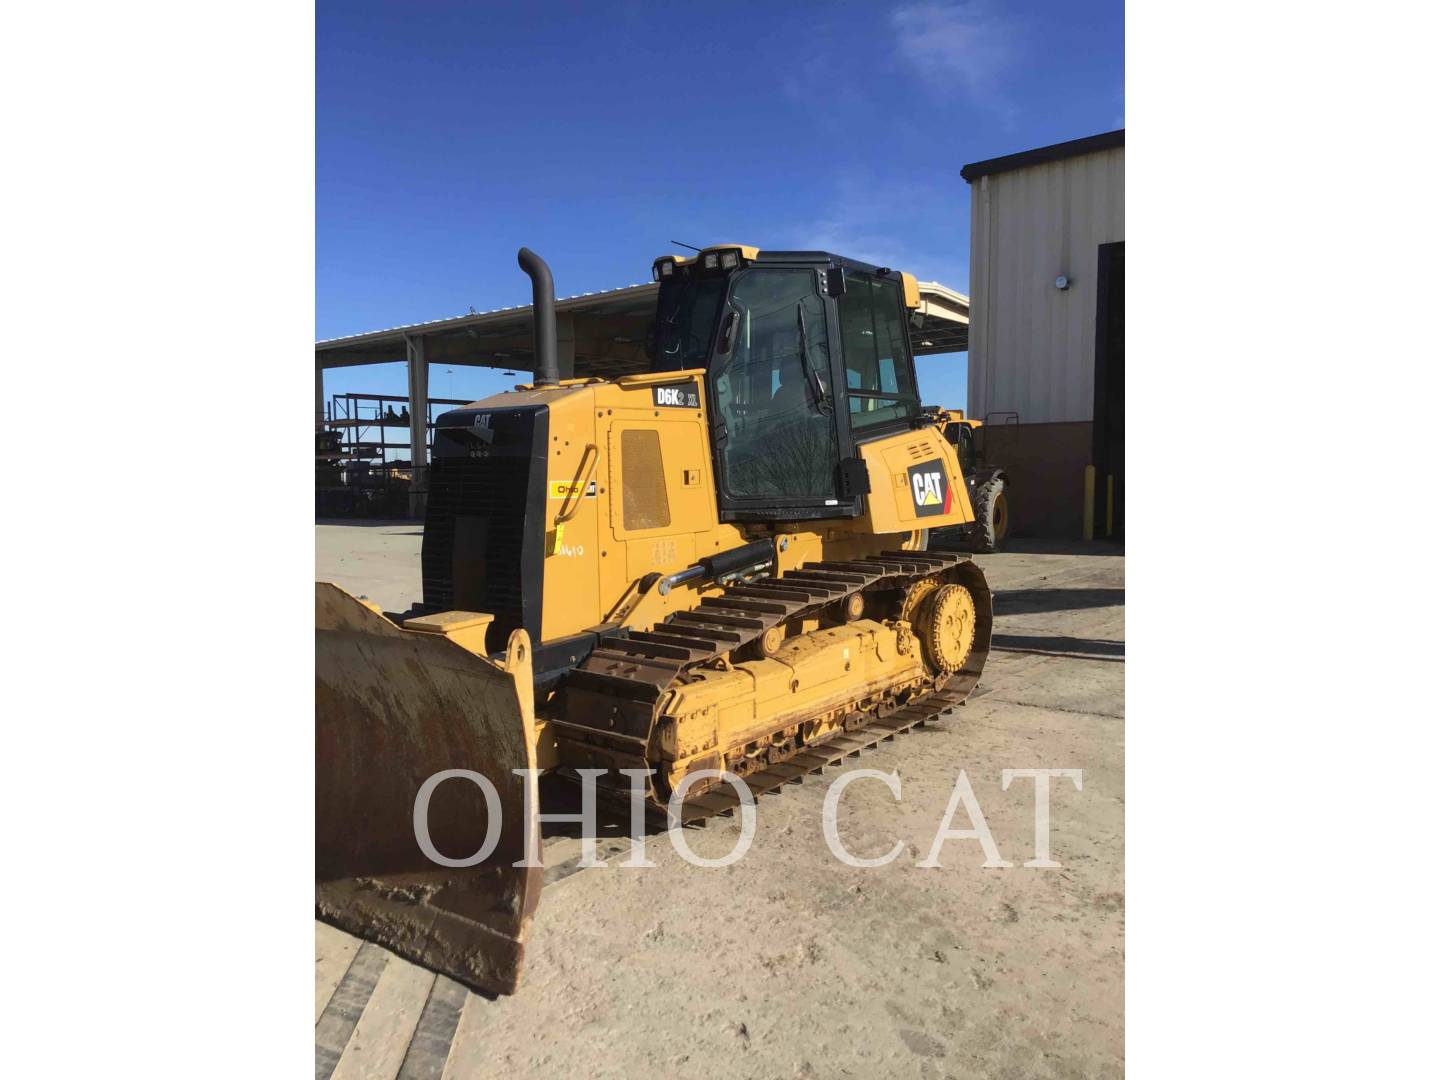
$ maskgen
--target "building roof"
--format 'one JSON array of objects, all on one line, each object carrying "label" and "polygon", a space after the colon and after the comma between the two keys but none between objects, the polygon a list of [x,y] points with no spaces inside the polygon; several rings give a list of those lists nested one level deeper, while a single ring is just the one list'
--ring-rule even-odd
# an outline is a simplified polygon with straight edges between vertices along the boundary
[{"label": "building roof", "polygon": [[[529,304],[413,324],[315,342],[316,365],[331,368],[407,360],[407,340],[423,338],[427,363],[533,370],[533,333]],[[643,346],[654,314],[658,284],[651,282],[556,300],[556,310],[564,338],[566,325],[573,327],[575,346],[575,377],[612,377],[649,369]],[[919,283],[921,325],[911,333],[917,355],[968,350],[969,298],[937,282]]]},{"label": "building roof", "polygon": [[961,176],[968,184],[981,177],[1097,152],[1123,147],[1125,132],[1124,128],[1113,131],[967,164],[961,169]]}]

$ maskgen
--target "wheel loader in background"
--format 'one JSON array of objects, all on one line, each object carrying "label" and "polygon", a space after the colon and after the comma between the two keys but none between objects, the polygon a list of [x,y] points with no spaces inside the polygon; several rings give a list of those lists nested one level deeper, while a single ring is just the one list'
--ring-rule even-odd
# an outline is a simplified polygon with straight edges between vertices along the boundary
[{"label": "wheel loader in background", "polygon": [[960,462],[942,430],[947,415],[920,407],[907,324],[920,299],[913,276],[819,252],[766,251],[728,244],[654,262],[658,296],[648,372],[611,379],[558,377],[553,281],[545,262],[525,248],[518,261],[532,280],[536,359],[535,382],[443,414],[436,422],[422,553],[423,599],[405,613],[386,613],[330,583],[317,583],[316,689],[317,915],[482,991],[513,993],[541,886],[537,775],[550,770],[595,781],[597,794],[629,807],[633,789],[658,819],[674,801],[681,823],[735,807],[740,797],[712,771],[726,770],[759,794],[960,704],[978,681],[989,649],[993,606],[983,573],[964,555],[923,551],[926,531],[974,521]]},{"label": "wheel loader in background", "polygon": [[966,418],[963,410],[945,410],[944,436],[955,448],[975,517],[973,522],[932,531],[928,546],[935,550],[957,550],[992,554],[1002,545],[1009,532],[1008,474],[1001,468],[984,460],[976,446],[975,434],[985,422]]}]

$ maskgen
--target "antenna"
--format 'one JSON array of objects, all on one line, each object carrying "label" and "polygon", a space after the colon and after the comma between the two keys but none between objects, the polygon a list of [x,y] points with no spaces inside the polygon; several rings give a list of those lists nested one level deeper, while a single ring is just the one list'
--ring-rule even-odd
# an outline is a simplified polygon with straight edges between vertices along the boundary
[{"label": "antenna", "polygon": [[700,252],[704,249],[675,240],[669,241],[673,245],[689,249],[698,252]]}]

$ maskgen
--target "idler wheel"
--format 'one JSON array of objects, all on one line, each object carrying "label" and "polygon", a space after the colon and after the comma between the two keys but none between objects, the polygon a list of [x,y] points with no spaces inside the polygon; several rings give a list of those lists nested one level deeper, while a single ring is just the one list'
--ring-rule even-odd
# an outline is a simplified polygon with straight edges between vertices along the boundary
[{"label": "idler wheel", "polygon": [[934,670],[947,675],[958,671],[964,664],[974,644],[976,629],[976,611],[974,599],[968,589],[958,584],[945,584],[936,589],[921,602],[913,627],[927,661]]}]

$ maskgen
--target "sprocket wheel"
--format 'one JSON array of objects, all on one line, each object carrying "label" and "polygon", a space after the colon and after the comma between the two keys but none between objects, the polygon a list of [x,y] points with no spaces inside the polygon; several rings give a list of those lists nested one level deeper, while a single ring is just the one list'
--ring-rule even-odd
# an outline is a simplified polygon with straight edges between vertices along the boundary
[{"label": "sprocket wheel", "polygon": [[919,610],[926,599],[940,586],[941,582],[935,578],[922,578],[909,586],[905,591],[898,614],[899,618],[912,624],[916,621]]}]

